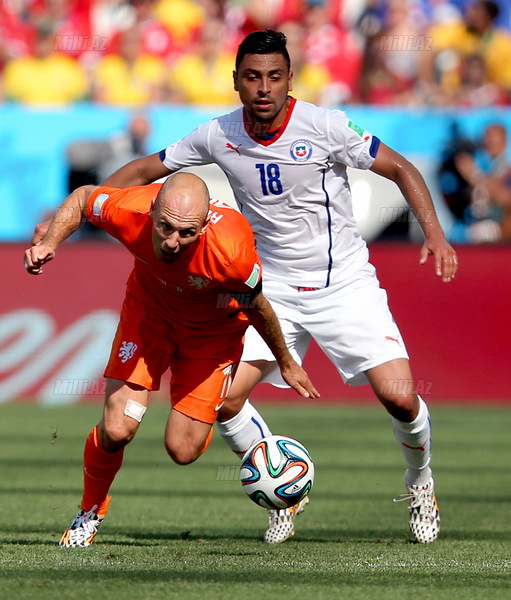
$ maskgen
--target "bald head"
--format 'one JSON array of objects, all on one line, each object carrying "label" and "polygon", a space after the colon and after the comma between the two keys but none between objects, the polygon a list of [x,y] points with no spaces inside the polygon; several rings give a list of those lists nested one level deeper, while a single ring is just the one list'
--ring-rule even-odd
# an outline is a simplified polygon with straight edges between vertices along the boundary
[{"label": "bald head", "polygon": [[205,230],[207,225],[209,206],[209,191],[204,181],[196,175],[189,173],[177,173],[168,178],[157,195],[151,215],[153,219],[153,244],[157,258],[165,262],[174,262],[187,249],[192,245]]},{"label": "bald head", "polygon": [[177,173],[167,178],[160,191],[155,201],[154,209],[156,212],[167,209],[172,211],[182,216],[194,214],[201,217],[205,221],[209,208],[209,191],[204,181],[199,177],[190,173]]}]

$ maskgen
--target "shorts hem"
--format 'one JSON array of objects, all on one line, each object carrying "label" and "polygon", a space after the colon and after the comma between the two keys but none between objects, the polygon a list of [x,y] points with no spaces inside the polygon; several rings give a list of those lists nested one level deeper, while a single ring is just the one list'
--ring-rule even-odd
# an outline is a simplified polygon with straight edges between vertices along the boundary
[{"label": "shorts hem", "polygon": [[[217,417],[217,413],[214,413],[213,420],[205,420],[204,415],[196,413],[193,411],[189,411],[181,409],[178,405],[174,405],[171,409],[175,410],[181,414],[188,417],[192,419],[209,425],[213,425],[216,421]],[[193,413],[195,414],[189,414]]]}]

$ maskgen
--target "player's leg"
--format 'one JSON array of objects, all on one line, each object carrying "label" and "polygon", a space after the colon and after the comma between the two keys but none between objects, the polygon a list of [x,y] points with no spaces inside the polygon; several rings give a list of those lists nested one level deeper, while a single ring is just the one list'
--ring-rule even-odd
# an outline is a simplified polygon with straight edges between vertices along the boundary
[{"label": "player's leg", "polygon": [[407,467],[406,482],[407,486],[414,485],[426,485],[431,476],[431,470],[429,466],[431,455],[431,435],[429,411],[426,403],[416,395],[408,359],[395,359],[368,370],[366,374],[377,397],[391,416],[394,432],[402,450]]},{"label": "player's leg", "polygon": [[91,432],[87,438],[84,451],[83,492],[80,510],[71,524],[61,537],[59,545],[63,547],[87,547],[92,543],[108,510],[110,499],[108,492],[123,462],[124,448],[135,436],[147,406],[149,397],[149,391],[139,386],[115,379],[108,378],[106,385],[106,397],[101,421]]},{"label": "player's leg", "polygon": [[251,403],[248,398],[256,384],[277,365],[274,361],[261,360],[250,362],[241,362],[238,367],[234,379],[224,403],[218,413],[217,428],[222,437],[234,453],[241,456],[257,441],[262,438],[271,435],[270,429],[261,415]]},{"label": "player's leg", "polygon": [[[225,403],[219,414],[217,429],[231,449],[240,457],[257,441],[272,433],[261,415],[249,400],[249,396],[256,384],[262,381],[284,388],[288,387],[282,378],[276,362],[270,350],[254,328],[250,327],[246,333],[243,355]],[[292,298],[287,302],[288,296],[293,296],[294,290],[288,286],[267,281],[264,291],[278,317],[288,347],[296,360],[301,364],[311,338],[294,320],[296,313],[292,305]],[[308,497],[297,505],[288,509],[268,511],[269,523],[263,539],[268,543],[281,543],[294,535],[294,524],[297,515],[301,513],[309,501]]]},{"label": "player's leg", "polygon": [[[430,456],[430,427],[427,407],[414,392],[407,352],[398,328],[389,310],[385,291],[381,289],[372,266],[368,264],[354,276],[351,284],[334,285],[324,290],[304,293],[302,325],[308,330],[337,368],[344,381],[352,385],[371,383],[376,395],[392,416],[392,422],[407,464],[407,479],[414,486],[426,481],[431,483],[429,466]],[[428,501],[429,509],[437,513],[436,503]],[[438,530],[430,535],[430,539],[438,535]],[[424,541],[425,536],[420,536],[419,541]],[[434,494],[427,494],[434,499]]]},{"label": "player's leg", "polygon": [[431,454],[431,430],[429,410],[425,402],[416,394],[409,363],[404,359],[396,359],[368,370],[366,374],[376,395],[391,416],[394,433],[399,444],[407,467],[405,476],[406,494],[396,500],[409,500],[409,525],[413,538],[420,543],[429,543],[436,540],[440,531],[440,517],[434,489],[434,483],[430,466]]},{"label": "player's leg", "polygon": [[169,455],[176,464],[183,465],[189,464],[196,460],[205,450],[211,438],[213,423],[206,423],[190,417],[176,410],[172,409],[170,412],[165,431],[165,446]]},{"label": "player's leg", "polygon": [[205,449],[212,434],[212,427],[225,404],[242,351],[243,329],[231,332],[225,332],[221,335],[214,333],[208,336],[202,335],[194,339],[189,335],[184,335],[179,344],[178,356],[174,356],[171,361],[171,396],[172,410],[169,416],[165,436],[166,450],[171,457],[177,464],[187,464],[196,460]]},{"label": "player's leg", "polygon": [[84,454],[84,488],[80,511],[71,525],[61,538],[60,545],[66,547],[85,547],[91,544],[108,509],[109,502],[108,491],[122,464],[124,448],[131,440],[138,429],[148,403],[149,391],[159,389],[161,375],[168,367],[168,357],[172,350],[169,334],[163,331],[164,324],[155,317],[156,311],[146,310],[128,294],[122,307],[120,320],[113,343],[108,364],[105,370],[107,380],[104,409],[102,419],[87,438]]},{"label": "player's leg", "polygon": [[[226,410],[221,409],[216,427],[233,452],[242,457],[249,448],[258,440],[272,434],[267,424],[248,398],[255,385],[265,377],[273,373],[277,376],[278,367],[275,361],[265,360],[249,362],[241,362],[239,366],[224,406]],[[302,512],[309,501],[308,496],[297,505],[286,509],[268,511],[268,526],[263,539],[268,543],[282,543],[294,535],[295,530],[294,525],[296,516]],[[230,417],[222,422],[224,416]]]}]

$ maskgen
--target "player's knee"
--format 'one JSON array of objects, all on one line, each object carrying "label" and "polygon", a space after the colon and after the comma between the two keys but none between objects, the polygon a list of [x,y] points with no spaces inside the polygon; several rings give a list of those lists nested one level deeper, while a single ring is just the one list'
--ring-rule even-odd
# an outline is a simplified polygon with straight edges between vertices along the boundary
[{"label": "player's knee", "polygon": [[412,422],[416,417],[419,411],[419,403],[417,395],[412,392],[402,394],[392,394],[392,393],[378,395],[381,402],[392,416],[402,422]]},{"label": "player's knee", "polygon": [[168,454],[173,461],[174,462],[179,465],[187,465],[195,461],[200,455],[201,449],[193,447],[193,445],[189,444],[170,442],[166,442],[165,446]]},{"label": "player's knee", "polygon": [[102,426],[99,433],[100,439],[100,444],[103,449],[107,451],[115,451],[124,447],[134,438],[137,429],[121,423],[117,424],[110,424]]}]

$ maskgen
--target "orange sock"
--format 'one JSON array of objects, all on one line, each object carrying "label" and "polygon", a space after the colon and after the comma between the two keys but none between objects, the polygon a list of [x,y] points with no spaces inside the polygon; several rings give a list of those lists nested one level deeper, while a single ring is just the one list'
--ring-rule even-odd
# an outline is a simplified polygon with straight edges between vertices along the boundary
[{"label": "orange sock", "polygon": [[84,488],[81,506],[82,509],[87,511],[96,505],[99,507],[96,512],[100,516],[105,516],[107,511],[110,499],[107,495],[110,487],[123,462],[124,449],[114,453],[105,452],[99,445],[98,440],[97,425],[89,435],[86,441],[84,453]]}]

